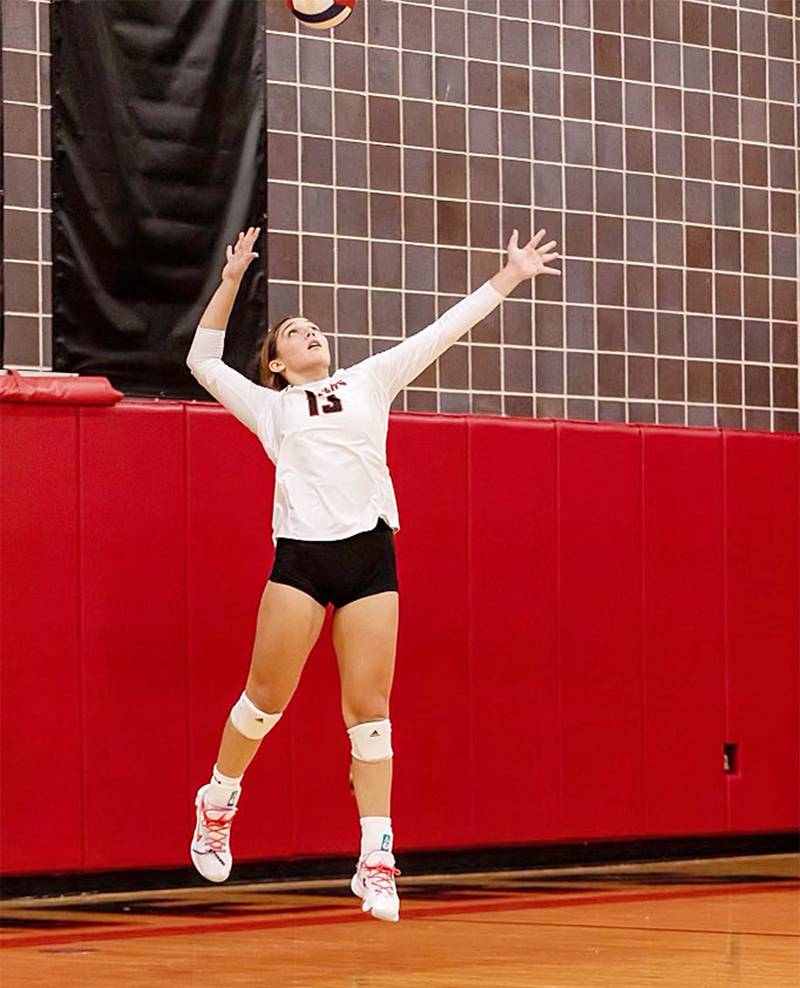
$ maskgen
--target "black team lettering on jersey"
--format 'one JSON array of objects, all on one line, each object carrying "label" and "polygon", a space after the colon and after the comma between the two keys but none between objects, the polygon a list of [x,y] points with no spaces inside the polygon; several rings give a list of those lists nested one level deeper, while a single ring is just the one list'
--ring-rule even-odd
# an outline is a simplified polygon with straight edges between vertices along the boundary
[{"label": "black team lettering on jersey", "polygon": [[[327,398],[328,404],[322,406],[322,413],[330,413],[342,411],[342,404],[340,399],[332,393],[337,388],[348,383],[345,381],[338,381],[322,389],[322,397]],[[309,413],[313,416],[319,414],[317,395],[313,392],[304,389],[309,405]]]}]

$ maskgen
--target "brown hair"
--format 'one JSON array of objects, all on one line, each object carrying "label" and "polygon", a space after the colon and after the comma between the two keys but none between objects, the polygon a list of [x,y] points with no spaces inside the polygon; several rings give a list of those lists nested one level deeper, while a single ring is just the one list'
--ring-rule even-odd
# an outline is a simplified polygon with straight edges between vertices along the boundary
[{"label": "brown hair", "polygon": [[258,364],[258,373],[261,384],[274,390],[282,390],[290,385],[281,373],[272,371],[269,367],[269,362],[277,357],[277,341],[280,328],[289,320],[300,317],[293,315],[286,315],[269,327],[260,348]]}]

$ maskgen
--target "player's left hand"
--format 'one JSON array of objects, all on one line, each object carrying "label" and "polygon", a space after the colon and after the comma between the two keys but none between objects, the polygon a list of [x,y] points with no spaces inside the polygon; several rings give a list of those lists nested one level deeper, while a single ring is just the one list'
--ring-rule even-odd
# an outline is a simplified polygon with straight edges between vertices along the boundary
[{"label": "player's left hand", "polygon": [[545,228],[539,231],[521,248],[518,244],[518,230],[515,229],[510,237],[507,248],[508,252],[508,265],[513,269],[520,279],[528,279],[540,274],[547,274],[562,275],[560,270],[547,266],[548,262],[560,256],[557,252],[548,252],[557,242],[553,240],[541,247],[537,246],[545,233]]}]

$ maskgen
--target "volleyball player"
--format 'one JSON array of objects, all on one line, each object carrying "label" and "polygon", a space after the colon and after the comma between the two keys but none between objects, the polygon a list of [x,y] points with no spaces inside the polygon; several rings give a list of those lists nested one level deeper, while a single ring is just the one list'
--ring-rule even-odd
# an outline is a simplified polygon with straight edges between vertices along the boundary
[{"label": "volleyball player", "polygon": [[257,436],[276,468],[273,518],[274,563],[260,601],[250,668],[245,687],[226,719],[210,781],[198,789],[191,857],[198,871],[210,881],[224,881],[231,871],[230,830],[239,800],[243,775],[265,736],[276,726],[297,687],[304,664],[321,631],[328,603],[333,604],[332,639],[339,667],[342,711],[350,745],[352,781],[361,823],[361,848],[350,888],[362,901],[363,910],[382,920],[399,920],[390,802],[393,757],[389,708],[397,635],[399,597],[393,534],[399,530],[398,511],[385,453],[390,405],[394,397],[526,278],[562,272],[546,265],[560,255],[549,252],[555,241],[538,248],[544,229],[520,248],[516,229],[508,242],[506,263],[498,273],[424,329],[385,350],[331,375],[329,341],[316,324],[298,315],[287,316],[268,328],[259,353],[259,386],[222,362],[226,326],[242,278],[256,254],[252,249],[260,228],[250,228],[228,247],[220,283],[198,324],[186,361],[196,379]]}]

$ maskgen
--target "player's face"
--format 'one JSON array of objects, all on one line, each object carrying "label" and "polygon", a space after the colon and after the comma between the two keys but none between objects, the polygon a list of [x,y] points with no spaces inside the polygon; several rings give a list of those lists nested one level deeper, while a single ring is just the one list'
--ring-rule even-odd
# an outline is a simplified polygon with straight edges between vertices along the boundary
[{"label": "player's face", "polygon": [[278,355],[289,371],[304,372],[315,369],[327,372],[331,359],[328,340],[314,323],[302,317],[296,317],[286,322],[280,329],[277,344]]}]

